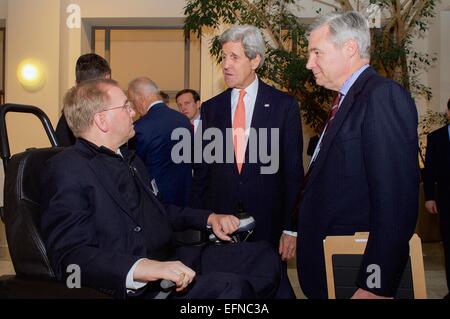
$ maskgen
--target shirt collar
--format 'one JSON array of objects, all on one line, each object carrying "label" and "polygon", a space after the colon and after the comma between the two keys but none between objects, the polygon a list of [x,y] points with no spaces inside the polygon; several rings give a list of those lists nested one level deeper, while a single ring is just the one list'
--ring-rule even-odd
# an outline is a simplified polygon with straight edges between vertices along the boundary
[{"label": "shirt collar", "polygon": [[158,100],[156,101],[155,101],[148,106],[147,110],[148,112],[151,108],[152,107],[157,104],[163,103],[163,102],[162,100]]},{"label": "shirt collar", "polygon": [[[244,89],[247,95],[252,98],[255,98],[257,94],[258,86],[258,77],[256,74],[253,82],[248,86]],[[239,96],[240,90],[242,89],[233,88],[232,93],[234,95]]]},{"label": "shirt collar", "polygon": [[340,94],[344,96],[347,94],[351,87],[364,70],[366,70],[369,66],[369,64],[366,64],[356,71],[346,80],[342,86],[339,91]]},{"label": "shirt collar", "polygon": [[200,120],[200,112],[192,119],[191,123],[193,123]]}]

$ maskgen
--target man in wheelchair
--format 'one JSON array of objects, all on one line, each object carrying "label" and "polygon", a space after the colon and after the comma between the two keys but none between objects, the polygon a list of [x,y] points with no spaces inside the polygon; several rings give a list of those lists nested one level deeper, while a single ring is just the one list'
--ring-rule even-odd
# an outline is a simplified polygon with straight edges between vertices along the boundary
[{"label": "man in wheelchair", "polygon": [[218,214],[207,211],[161,204],[154,195],[143,163],[123,145],[134,135],[133,122],[134,110],[115,80],[95,80],[83,83],[69,90],[64,99],[64,113],[70,128],[77,138],[76,144],[53,156],[45,165],[40,178],[42,216],[41,229],[50,262],[58,280],[65,281],[70,274],[67,270],[74,265],[80,268],[81,285],[111,292],[117,298],[133,297],[152,298],[158,293],[161,279],[175,282],[176,288],[169,298],[270,298],[276,294],[280,280],[289,280],[281,277],[281,266],[277,253],[265,242],[177,247],[173,244],[173,231],[189,228],[204,230],[209,226],[217,238],[223,241],[231,241],[233,234],[239,227],[240,222],[236,216]]}]

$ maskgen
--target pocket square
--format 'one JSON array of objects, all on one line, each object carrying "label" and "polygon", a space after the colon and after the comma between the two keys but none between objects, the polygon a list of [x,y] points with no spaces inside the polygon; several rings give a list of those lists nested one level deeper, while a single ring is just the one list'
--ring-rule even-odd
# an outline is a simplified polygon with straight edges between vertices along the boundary
[{"label": "pocket square", "polygon": [[264,107],[269,107],[271,105],[269,104],[264,104]]}]

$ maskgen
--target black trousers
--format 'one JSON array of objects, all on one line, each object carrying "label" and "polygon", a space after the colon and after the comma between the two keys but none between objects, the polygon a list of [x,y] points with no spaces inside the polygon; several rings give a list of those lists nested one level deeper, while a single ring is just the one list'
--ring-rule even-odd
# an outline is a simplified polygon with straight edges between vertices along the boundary
[{"label": "black trousers", "polygon": [[[287,276],[283,276],[283,266],[277,253],[270,244],[263,242],[245,242],[237,244],[227,244],[219,245],[207,244],[203,246],[192,246],[182,247],[177,250],[177,258],[196,272],[196,277],[185,292],[172,292],[168,298],[181,299],[248,299],[273,298],[285,294],[280,292],[286,285]],[[152,298],[153,293],[145,296]]]},{"label": "black trousers", "polygon": [[446,276],[447,288],[450,292],[450,205],[443,205],[442,202],[437,202],[440,221],[440,228],[444,251],[445,267]]}]

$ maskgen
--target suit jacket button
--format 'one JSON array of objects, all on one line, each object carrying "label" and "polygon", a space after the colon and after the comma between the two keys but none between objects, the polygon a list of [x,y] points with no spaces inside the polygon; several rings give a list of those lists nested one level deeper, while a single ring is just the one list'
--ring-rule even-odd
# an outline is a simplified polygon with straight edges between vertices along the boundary
[{"label": "suit jacket button", "polygon": [[140,232],[141,231],[141,227],[137,226],[134,228],[135,233],[136,232]]}]

